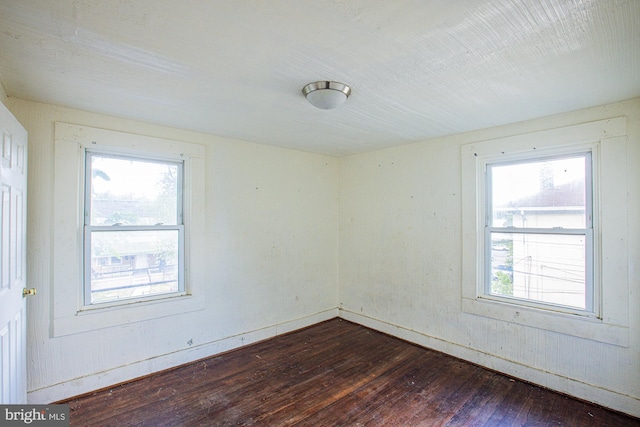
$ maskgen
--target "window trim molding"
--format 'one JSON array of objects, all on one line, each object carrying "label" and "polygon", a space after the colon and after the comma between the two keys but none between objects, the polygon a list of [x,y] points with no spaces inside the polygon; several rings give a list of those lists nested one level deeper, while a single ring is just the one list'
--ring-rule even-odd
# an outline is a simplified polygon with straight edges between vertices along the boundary
[{"label": "window trim molding", "polygon": [[[205,147],[202,145],[60,122],[56,122],[54,137],[54,189],[55,199],[53,217],[53,281],[52,334],[56,337],[205,309],[205,294],[203,273],[205,246],[204,238],[205,170]],[[123,304],[109,305],[84,306],[83,284],[83,259],[85,150],[93,148],[105,153],[163,158],[184,161],[183,213],[185,246],[184,255],[185,294],[156,296],[143,300],[132,300]]]},{"label": "window trim molding", "polygon": [[[626,117],[618,117],[564,127],[466,144],[461,147],[462,193],[462,310],[466,313],[625,347],[629,346],[629,293],[627,213],[627,169],[626,161],[621,164],[620,159],[626,159],[627,142],[626,131]],[[484,220],[479,211],[479,195],[484,194],[484,172],[481,165],[484,158],[500,155],[507,159],[514,156],[520,157],[525,153],[535,153],[545,151],[554,155],[564,152],[572,153],[585,148],[593,149],[596,157],[593,166],[593,181],[594,225],[597,220],[600,236],[594,236],[594,279],[601,284],[599,290],[595,288],[594,301],[600,311],[599,317],[579,315],[538,307],[521,305],[501,300],[484,298],[479,286],[483,285],[484,259],[480,256],[485,239],[479,239],[479,231],[484,231]],[[604,256],[611,253],[616,256]]]}]

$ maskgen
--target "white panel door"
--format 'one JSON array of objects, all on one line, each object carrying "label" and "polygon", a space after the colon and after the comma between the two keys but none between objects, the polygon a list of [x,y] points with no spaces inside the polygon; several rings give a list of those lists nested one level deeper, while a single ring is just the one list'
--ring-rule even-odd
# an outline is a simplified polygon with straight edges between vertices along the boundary
[{"label": "white panel door", "polygon": [[27,132],[4,105],[0,102],[0,263],[0,404],[26,404],[26,303],[22,292],[26,285],[26,248]]}]

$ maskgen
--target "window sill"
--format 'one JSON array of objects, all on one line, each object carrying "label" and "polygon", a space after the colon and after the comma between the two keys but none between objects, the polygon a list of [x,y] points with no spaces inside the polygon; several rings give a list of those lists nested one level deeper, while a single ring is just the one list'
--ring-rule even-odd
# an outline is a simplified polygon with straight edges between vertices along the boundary
[{"label": "window sill", "polygon": [[466,313],[508,322],[586,339],[624,347],[629,347],[629,331],[627,326],[609,324],[600,319],[591,316],[572,314],[518,305],[501,301],[479,298],[462,298],[462,309]]},{"label": "window sill", "polygon": [[123,299],[83,306],[78,310],[77,315],[82,315],[97,311],[117,310],[123,308],[127,308],[134,307],[140,304],[151,304],[189,295],[185,292],[173,292],[171,293],[167,293],[154,295],[150,295],[145,297],[138,297]]}]

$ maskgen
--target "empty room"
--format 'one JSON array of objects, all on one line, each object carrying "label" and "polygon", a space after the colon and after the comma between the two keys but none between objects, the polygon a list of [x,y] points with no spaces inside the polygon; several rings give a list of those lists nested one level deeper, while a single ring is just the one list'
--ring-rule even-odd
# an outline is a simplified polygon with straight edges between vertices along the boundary
[{"label": "empty room", "polygon": [[0,0],[0,104],[2,204],[0,225],[0,423],[23,424],[29,411],[59,411],[70,425],[269,425],[426,425],[640,425],[640,0],[300,1]]}]

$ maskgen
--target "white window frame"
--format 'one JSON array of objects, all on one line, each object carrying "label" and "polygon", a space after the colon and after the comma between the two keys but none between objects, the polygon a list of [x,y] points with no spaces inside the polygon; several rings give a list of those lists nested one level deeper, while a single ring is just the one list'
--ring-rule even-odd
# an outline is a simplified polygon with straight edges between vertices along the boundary
[{"label": "white window frame", "polygon": [[[626,117],[617,117],[553,129],[469,143],[461,146],[462,199],[462,309],[465,313],[484,317],[625,347],[629,346],[629,282],[627,174],[627,130]],[[485,206],[486,182],[483,166],[489,161],[532,158],[581,152],[592,151],[592,160],[594,217],[595,227],[593,257],[594,285],[593,308],[591,312],[577,313],[546,305],[531,304],[507,299],[486,297],[485,288]]]},{"label": "white window frame", "polygon": [[[483,279],[478,281],[478,288],[479,297],[545,310],[550,310],[582,316],[599,317],[600,313],[598,302],[600,283],[598,276],[595,250],[598,246],[597,237],[599,233],[597,227],[599,223],[597,216],[598,207],[594,205],[593,188],[598,186],[593,180],[594,170],[598,165],[597,152],[597,145],[588,144],[584,146],[540,149],[507,155],[503,154],[483,156],[479,161],[479,170],[483,172],[483,176],[478,178],[484,180],[484,185],[479,187],[479,216],[484,219],[482,238],[484,242],[480,249],[483,262]],[[585,286],[586,300],[585,309],[574,308],[530,299],[491,294],[491,233],[526,234],[581,235],[585,237]],[[585,208],[586,223],[584,228],[571,229],[567,228],[503,227],[492,225],[493,208],[491,204],[492,196],[492,180],[491,169],[495,166],[511,165],[549,160],[578,157],[584,156],[586,165],[585,176]]]},{"label": "white window frame", "polygon": [[[103,307],[164,298],[168,296],[179,296],[185,294],[185,288],[184,253],[185,249],[184,240],[184,205],[183,201],[184,185],[184,159],[163,158],[151,155],[125,155],[116,152],[86,148],[85,152],[84,183],[84,257],[83,262],[84,276],[83,297],[84,307],[97,306]],[[144,231],[150,230],[174,230],[178,232],[178,290],[139,297],[96,303],[91,302],[91,238],[93,232]],[[91,225],[91,182],[92,178],[91,169],[91,160],[93,156],[125,159],[174,165],[178,167],[177,180],[177,223],[173,225],[164,224],[148,225]]]},{"label": "white window frame", "polygon": [[[205,210],[205,146],[161,138],[58,122],[55,126],[53,205],[53,336],[61,336],[196,311],[205,308],[205,281],[206,251],[204,214]],[[166,294],[140,299],[125,300],[121,302],[87,305],[85,300],[84,283],[84,243],[85,153],[89,150],[141,158],[154,158],[183,162],[184,277],[184,291],[179,293]]]}]

